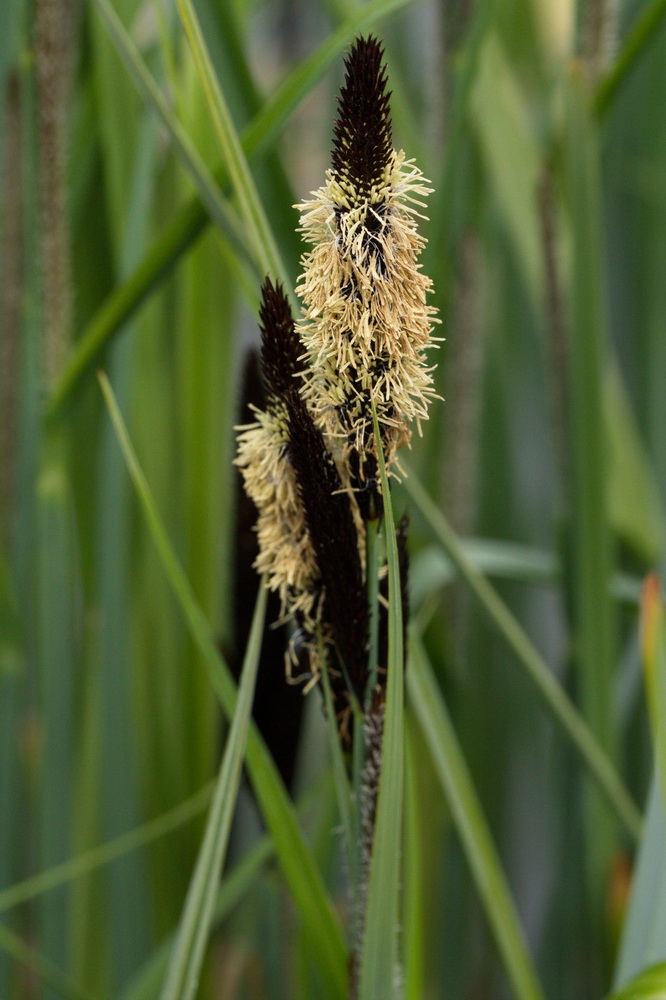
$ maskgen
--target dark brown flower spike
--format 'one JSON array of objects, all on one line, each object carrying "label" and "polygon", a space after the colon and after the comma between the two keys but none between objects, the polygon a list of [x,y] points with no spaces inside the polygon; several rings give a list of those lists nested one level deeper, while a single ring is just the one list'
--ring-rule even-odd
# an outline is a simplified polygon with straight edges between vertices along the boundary
[{"label": "dark brown flower spike", "polygon": [[[358,537],[349,496],[345,491],[335,464],[301,397],[293,391],[288,400],[290,452],[308,532],[319,569],[322,588],[321,622],[325,639],[334,644],[357,696],[362,699],[367,667],[368,607],[359,552]],[[331,663],[335,670],[335,657]]]},{"label": "dark brown flower spike", "polygon": [[345,81],[339,96],[339,115],[334,128],[334,143],[332,159],[332,173],[338,183],[350,196],[353,207],[365,200],[371,204],[376,201],[392,159],[392,130],[389,101],[390,95],[387,91],[382,47],[373,36],[357,40],[345,62],[346,70]]},{"label": "dark brown flower spike", "polygon": [[289,432],[285,397],[295,390],[295,375],[301,350],[288,302],[280,286],[275,285],[267,278],[262,289],[261,319],[262,331],[262,369],[266,385],[267,403],[264,410],[254,407],[255,423],[238,428],[238,452],[235,464],[240,468],[246,491],[258,509],[257,530],[259,553],[254,565],[258,572],[265,575],[269,589],[279,592],[283,615],[302,614],[306,622],[316,617],[319,592],[317,564],[306,528],[304,513],[297,490],[294,471],[288,456]]},{"label": "dark brown flower spike", "polygon": [[294,384],[294,377],[302,366],[301,358],[305,349],[297,333],[288,300],[280,283],[273,284],[267,275],[262,288],[262,300],[260,308],[260,326],[262,341],[261,364],[269,403],[279,401]]}]

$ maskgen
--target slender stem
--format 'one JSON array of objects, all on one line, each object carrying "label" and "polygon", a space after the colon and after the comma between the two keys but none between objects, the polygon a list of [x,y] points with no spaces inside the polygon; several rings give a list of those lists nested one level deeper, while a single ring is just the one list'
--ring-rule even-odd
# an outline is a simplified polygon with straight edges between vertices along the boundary
[{"label": "slender stem", "polygon": [[379,612],[378,600],[379,594],[378,567],[378,549],[379,519],[374,519],[366,522],[366,577],[369,612],[369,642],[368,679],[364,698],[367,703],[377,682],[378,652]]},{"label": "slender stem", "polygon": [[327,725],[334,775],[334,781],[339,811],[344,833],[350,873],[350,880],[353,892],[355,892],[357,883],[357,861],[355,819],[352,810],[349,783],[345,769],[343,754],[338,735],[335,710],[322,637],[318,634],[318,643],[321,667],[321,675],[327,721]]},{"label": "slender stem", "polygon": [[378,461],[384,510],[383,526],[388,566],[388,639],[386,695],[385,707],[373,717],[369,715],[369,722],[374,724],[374,731],[371,735],[379,771],[379,781],[372,813],[373,838],[365,910],[364,934],[359,977],[359,996],[362,1000],[393,995],[394,978],[398,956],[396,928],[398,923],[404,770],[404,655],[400,568],[390,491],[375,404],[371,399],[374,435],[377,443]]}]

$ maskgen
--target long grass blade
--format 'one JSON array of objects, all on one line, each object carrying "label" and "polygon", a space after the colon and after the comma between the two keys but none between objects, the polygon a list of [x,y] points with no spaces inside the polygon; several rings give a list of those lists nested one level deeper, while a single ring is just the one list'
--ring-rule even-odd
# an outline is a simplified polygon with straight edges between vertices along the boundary
[{"label": "long grass blade", "polygon": [[251,237],[255,257],[261,272],[281,281],[286,289],[290,289],[290,282],[244,154],[241,142],[235,128],[225,99],[216,77],[196,12],[191,0],[178,0],[180,15],[192,50],[200,81],[204,91],[233,189],[238,199],[241,213]]},{"label": "long grass blade", "polygon": [[[613,568],[613,546],[609,518],[607,431],[603,417],[603,372],[607,362],[602,271],[602,213],[599,194],[599,152],[588,112],[583,74],[573,72],[566,93],[566,125],[563,144],[564,183],[571,230],[571,255],[568,279],[567,370],[566,374],[571,513],[568,550],[570,565],[569,608],[574,636],[573,659],[582,714],[600,748],[613,760],[617,743],[613,697],[616,662],[616,621],[608,587]],[[596,788],[585,788],[585,849],[588,891],[592,903],[600,914],[605,906],[608,872],[617,842],[617,831]]]},{"label": "long grass blade", "polygon": [[[251,724],[248,736],[247,765],[264,818],[272,834],[278,858],[311,946],[313,959],[319,966],[328,996],[341,999],[346,995],[346,954],[340,930],[311,855],[304,841],[292,807],[272,759],[255,727]],[[211,637],[209,627],[172,548],[107,379],[100,374],[100,381],[109,412],[147,523],[165,573],[177,599],[191,634],[208,669],[211,681],[227,718],[231,718],[235,710],[237,694],[234,682]]]},{"label": "long grass blade", "polygon": [[93,0],[109,36],[143,98],[157,113],[167,129],[176,153],[188,172],[195,186],[202,204],[211,220],[216,223],[235,249],[251,262],[253,258],[244,229],[236,215],[221,196],[213,177],[189,137],[172,111],[154,79],[147,68],[125,27],[108,0]]},{"label": "long grass blade", "polygon": [[218,880],[226,852],[240,780],[261,647],[268,592],[266,586],[260,586],[243,666],[234,715],[228,737],[203,841],[192,878],[166,980],[161,996],[163,1000],[191,1000],[197,988],[211,924]]},{"label": "long grass blade", "polygon": [[[115,334],[168,274],[202,232],[210,220],[209,213],[199,196],[195,196],[175,214],[129,278],[118,288],[111,293],[84,330],[56,385],[49,403],[49,413],[53,418],[59,414],[82,379],[92,368]],[[279,134],[298,105],[320,79],[354,34],[372,27],[381,18],[407,5],[412,0],[374,0],[358,10],[306,60],[288,75],[245,131],[242,138],[242,148],[247,158],[258,156]],[[230,180],[225,165],[213,172],[214,181],[222,188]]]},{"label": "long grass blade", "polygon": [[543,658],[518,622],[492,586],[470,559],[442,513],[412,474],[405,479],[404,487],[487,614],[494,623],[535,685],[551,713],[573,744],[619,818],[629,833],[637,840],[640,834],[642,822],[640,813],[609,759],[594,738],[580,714],[555,679]]},{"label": "long grass blade", "polygon": [[515,996],[523,1000],[542,1000],[543,993],[530,958],[512,898],[503,872],[464,757],[421,641],[413,633],[410,644],[410,667],[407,678],[410,702],[418,719],[432,756],[434,765],[453,816],[458,833]]},{"label": "long grass blade", "polygon": [[426,960],[427,937],[426,932],[427,910],[423,889],[424,879],[429,877],[422,841],[421,826],[427,814],[427,806],[418,800],[424,796],[419,796],[418,775],[423,766],[422,754],[414,739],[414,719],[408,702],[406,708],[406,724],[405,848],[403,914],[404,942],[404,1000],[420,1000],[426,992]]},{"label": "long grass blade", "polygon": [[193,796],[167,812],[133,830],[114,838],[59,865],[50,868],[21,882],[0,891],[0,913],[83,876],[156,840],[177,829],[201,813],[209,803],[212,790],[212,782]]},{"label": "long grass blade", "polygon": [[383,500],[389,588],[387,687],[383,734],[382,758],[373,847],[371,859],[360,976],[359,1000],[388,1000],[395,990],[403,807],[404,765],[404,650],[400,574],[393,512],[376,411],[373,403],[373,426],[378,455]]}]

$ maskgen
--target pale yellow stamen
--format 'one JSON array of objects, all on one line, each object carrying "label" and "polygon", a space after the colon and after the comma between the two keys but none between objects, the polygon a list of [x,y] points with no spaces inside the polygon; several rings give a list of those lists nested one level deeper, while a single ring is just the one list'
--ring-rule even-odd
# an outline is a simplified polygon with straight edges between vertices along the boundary
[{"label": "pale yellow stamen", "polygon": [[303,393],[319,425],[331,438],[338,439],[341,455],[351,447],[363,452],[373,440],[369,400],[375,400],[389,466],[395,459],[395,451],[411,439],[410,423],[427,420],[429,402],[436,397],[431,368],[426,365],[425,350],[434,345],[431,333],[436,311],[425,300],[432,287],[417,261],[426,241],[417,232],[415,218],[431,190],[418,168],[401,153],[394,153],[380,183],[372,188],[369,197],[360,198],[349,180],[339,181],[329,171],[326,184],[301,206],[301,232],[312,248],[303,258],[304,271],[297,289],[305,304],[305,318],[299,329],[309,363]]}]

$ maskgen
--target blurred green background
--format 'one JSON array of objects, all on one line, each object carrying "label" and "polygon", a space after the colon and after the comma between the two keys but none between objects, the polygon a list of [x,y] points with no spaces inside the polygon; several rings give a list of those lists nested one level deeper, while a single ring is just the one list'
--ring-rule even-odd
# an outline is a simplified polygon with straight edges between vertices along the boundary
[{"label": "blurred green background", "polygon": [[[412,608],[513,895],[542,993],[520,992],[499,953],[468,862],[470,849],[442,790],[418,712],[410,717],[404,923],[407,998],[599,998],[666,954],[663,822],[642,680],[638,620],[641,577],[663,561],[666,482],[666,120],[666,3],[653,0],[441,0],[437,2],[326,0],[195,0],[203,35],[292,288],[299,273],[298,203],[324,181],[344,53],[356,34],[373,31],[385,45],[396,141],[432,181],[422,261],[442,320],[436,379],[442,397],[408,458],[411,469],[533,641],[642,811],[653,788],[642,837],[608,806],[514,650],[454,571],[432,524],[402,485],[395,488],[395,513],[411,512]],[[176,5],[170,0],[3,0],[0,33],[1,274],[0,338],[0,997],[157,998],[163,976],[155,952],[178,920],[203,831],[204,810],[226,732],[213,688],[163,571],[126,470],[95,374],[107,372],[171,542],[221,649],[232,649],[236,483],[232,462],[246,351],[258,345],[257,313],[262,263],[224,160]],[[224,883],[236,877],[209,949],[200,995],[221,998],[327,997],[269,844],[250,856],[261,833],[260,814],[243,788]],[[302,826],[337,912],[345,913],[344,877],[326,742],[317,695],[306,703],[293,790]]]}]

